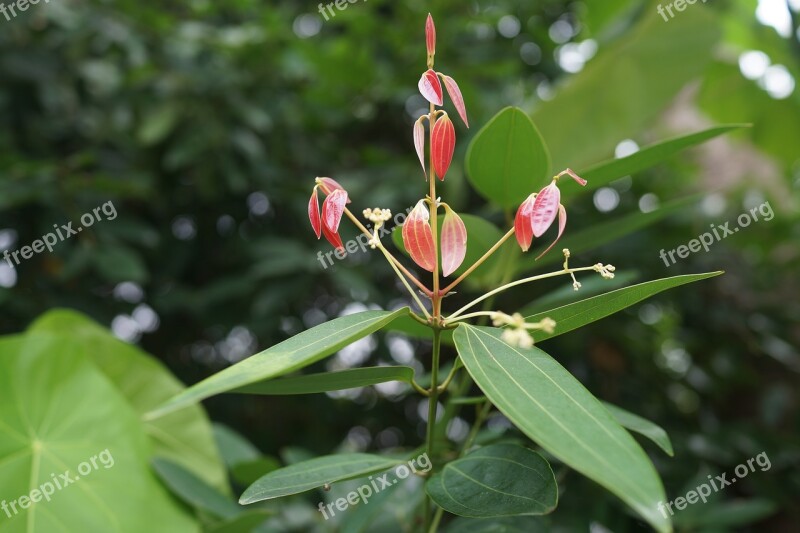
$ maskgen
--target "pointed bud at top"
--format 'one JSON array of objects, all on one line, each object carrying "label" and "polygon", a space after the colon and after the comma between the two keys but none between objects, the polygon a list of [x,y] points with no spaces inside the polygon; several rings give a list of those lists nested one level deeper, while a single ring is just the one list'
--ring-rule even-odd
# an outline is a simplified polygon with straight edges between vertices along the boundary
[{"label": "pointed bud at top", "polygon": [[515,217],[515,237],[523,252],[527,252],[532,243],[533,237],[532,221],[533,217],[533,211],[536,194],[531,194],[519,207]]},{"label": "pointed bud at top", "polygon": [[455,142],[455,131],[453,123],[445,113],[434,123],[433,127],[431,145],[431,151],[434,170],[439,179],[443,181],[451,163],[453,157]]},{"label": "pointed bud at top", "polygon": [[435,54],[436,38],[436,32],[434,22],[430,13],[429,13],[427,17],[425,29],[426,33],[426,38],[427,52],[428,56],[432,56]]},{"label": "pointed bud at top", "polygon": [[461,217],[445,204],[445,215],[442,226],[441,233],[441,242],[442,272],[444,276],[448,276],[454,272],[461,264],[465,258],[467,242],[467,233],[465,225]]},{"label": "pointed bud at top", "polygon": [[414,124],[413,133],[414,145],[424,173],[427,181],[427,173],[424,159],[425,151],[425,133],[422,121],[424,117],[420,117]]},{"label": "pointed bud at top", "polygon": [[420,200],[410,213],[402,227],[402,234],[404,246],[409,253],[413,261],[418,265],[428,271],[433,272],[436,267],[436,252],[433,240],[433,233],[429,223],[430,216],[424,200]]},{"label": "pointed bud at top", "polygon": [[430,69],[422,74],[418,84],[419,91],[426,100],[435,105],[440,106],[443,104],[443,94],[441,85],[438,77],[435,71]]},{"label": "pointed bud at top", "polygon": [[[344,188],[337,182],[331,178],[327,177],[318,177],[317,180],[318,184],[321,186],[322,190],[326,195],[331,195],[335,190],[340,190],[344,191]],[[347,204],[351,203],[351,201],[348,197]]]},{"label": "pointed bud at top", "polygon": [[344,248],[340,237],[338,234],[338,229],[348,197],[346,191],[339,189],[332,192],[325,200],[322,207],[322,233],[331,244],[336,248],[340,250]]},{"label": "pointed bud at top", "polygon": [[317,188],[315,185],[308,206],[308,214],[310,222],[318,239],[321,237],[321,224]]},{"label": "pointed bud at top", "polygon": [[445,87],[464,124],[469,128],[469,125],[465,105],[462,94],[457,84],[454,79],[444,74],[440,74],[444,82]]},{"label": "pointed bud at top", "polygon": [[534,202],[532,218],[532,228],[534,237],[540,237],[552,224],[556,217],[560,201],[560,192],[554,180],[551,184],[543,188],[538,194]]}]

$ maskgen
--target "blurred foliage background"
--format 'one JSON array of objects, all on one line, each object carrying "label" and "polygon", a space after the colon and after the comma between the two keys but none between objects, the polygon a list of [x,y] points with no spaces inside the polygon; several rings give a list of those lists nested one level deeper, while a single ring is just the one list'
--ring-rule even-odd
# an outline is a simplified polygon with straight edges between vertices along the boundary
[{"label": "blurred foliage background", "polygon": [[[423,17],[432,10],[438,27],[437,67],[458,80],[467,103],[472,130],[458,129],[457,156],[441,192],[455,208],[503,224],[504,216],[467,187],[462,162],[470,137],[502,108],[513,104],[530,113],[551,149],[555,168],[583,169],[661,139],[723,123],[753,124],[686,152],[661,165],[570,200],[567,234],[695,194],[682,209],[617,241],[579,255],[574,263],[612,262],[629,282],[700,271],[725,270],[724,276],[676,290],[543,346],[599,396],[663,425],[676,445],[674,459],[650,452],[672,497],[764,450],[773,466],[726,490],[715,506],[675,518],[682,529],[787,531],[800,520],[800,397],[800,277],[800,199],[800,4],[795,0],[734,0],[692,5],[665,21],[655,3],[631,0],[358,1],[324,20],[314,3],[192,0],[158,3],[51,0],[0,24],[0,249],[13,251],[110,200],[119,214],[12,268],[0,261],[0,333],[19,332],[49,308],[78,309],[162,360],[184,383],[192,383],[306,328],[349,311],[404,304],[391,271],[376,254],[356,253],[326,270],[317,257],[329,249],[314,239],[305,212],[314,177],[330,175],[347,187],[357,209],[379,206],[402,212],[423,193],[424,184],[411,143],[411,124],[425,105],[415,86],[424,65]],[[418,445],[422,438],[424,406],[403,387],[387,385],[336,394],[287,398],[224,396],[205,402],[211,417],[245,434],[265,455],[286,456]],[[571,482],[549,524],[571,530],[601,527],[624,532],[635,522],[612,496],[574,473],[560,472]],[[429,358],[426,343],[392,334],[357,343],[319,366],[333,369],[386,361],[424,368]],[[667,267],[658,256],[768,200],[776,215]],[[505,310],[520,309],[566,284],[562,280],[513,291],[496,301]],[[464,439],[472,414],[467,410],[447,430],[451,440]],[[495,416],[488,427],[502,430],[507,423]],[[712,526],[702,516],[715,513]]]}]

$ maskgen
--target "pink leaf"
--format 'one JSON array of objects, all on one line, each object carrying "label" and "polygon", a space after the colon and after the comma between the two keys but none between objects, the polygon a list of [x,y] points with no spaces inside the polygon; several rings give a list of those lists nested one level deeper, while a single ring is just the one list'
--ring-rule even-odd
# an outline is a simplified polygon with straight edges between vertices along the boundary
[{"label": "pink leaf", "polygon": [[433,127],[431,149],[434,170],[439,179],[443,181],[451,163],[454,151],[455,141],[455,130],[452,122],[446,114],[436,121]]},{"label": "pink leaf", "polygon": [[527,252],[531,245],[533,238],[532,219],[534,203],[536,195],[532,193],[520,206],[515,217],[515,236],[523,252]]},{"label": "pink leaf", "polygon": [[562,235],[564,231],[566,225],[567,219],[566,211],[563,205],[559,204],[558,210],[558,214],[559,226],[558,234],[554,242],[543,252],[536,258],[536,260],[540,259],[544,255],[553,248],[554,245],[558,242]]},{"label": "pink leaf", "polygon": [[426,40],[427,52],[428,56],[432,56],[435,54],[436,38],[436,32],[433,19],[430,12],[427,17],[425,29],[426,33]]},{"label": "pink leaf", "polygon": [[413,135],[415,148],[427,180],[427,173],[424,159],[425,155],[425,139],[424,137],[425,133],[423,124],[421,119],[414,123]]},{"label": "pink leaf", "polygon": [[420,92],[425,99],[437,106],[441,106],[443,102],[443,97],[442,88],[438,77],[435,71],[430,69],[423,73],[419,81],[418,86]]},{"label": "pink leaf", "polygon": [[469,125],[465,105],[462,94],[457,84],[453,78],[442,74],[443,81],[448,93],[462,120],[469,129]]},{"label": "pink leaf", "polygon": [[318,199],[317,188],[314,187],[308,206],[308,214],[310,222],[318,239],[321,237],[321,228],[320,213]]},{"label": "pink leaf", "polygon": [[322,210],[322,233],[331,244],[338,249],[343,249],[342,242],[338,234],[338,229],[348,197],[347,192],[341,189],[337,189],[328,196],[323,203]]},{"label": "pink leaf", "polygon": [[433,242],[433,234],[429,222],[430,215],[424,204],[424,200],[420,200],[411,212],[402,227],[402,234],[404,245],[409,254],[416,264],[428,271],[434,272],[436,263],[436,251]]},{"label": "pink leaf", "polygon": [[560,191],[554,181],[551,184],[542,189],[537,196],[533,206],[532,227],[534,237],[540,237],[552,224],[555,219],[557,213],[560,200]]},{"label": "pink leaf", "polygon": [[[331,194],[336,190],[340,190],[344,191],[344,188],[337,182],[331,178],[327,177],[321,177],[317,179],[321,182],[323,192],[327,195]],[[351,203],[351,201],[348,197],[347,204]]]},{"label": "pink leaf", "polygon": [[462,219],[452,210],[449,207],[445,206],[446,211],[441,232],[441,240],[442,272],[444,276],[448,276],[454,272],[462,263],[466,253],[467,237],[467,233],[465,225]]}]

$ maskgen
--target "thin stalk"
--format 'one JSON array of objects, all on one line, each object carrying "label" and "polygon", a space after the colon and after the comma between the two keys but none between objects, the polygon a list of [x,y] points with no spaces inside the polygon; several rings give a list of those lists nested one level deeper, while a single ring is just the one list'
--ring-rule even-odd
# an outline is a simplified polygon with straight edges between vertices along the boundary
[{"label": "thin stalk", "polygon": [[[433,335],[432,364],[431,373],[431,387],[428,402],[429,402],[426,439],[426,452],[430,461],[433,461],[437,409],[439,392],[438,387],[438,375],[440,354],[441,334],[441,330],[437,328],[433,328]],[[428,529],[431,523],[431,510],[430,499],[426,494],[425,499],[425,507],[424,518],[425,530]]]},{"label": "thin stalk", "polygon": [[408,282],[391,259],[388,251],[379,241],[378,247],[387,259],[391,266],[406,288],[426,318],[430,320],[432,316],[427,311],[415,292],[411,287]]},{"label": "thin stalk", "polygon": [[[416,285],[424,294],[430,298],[432,295],[432,291],[419,281],[406,267],[387,250],[386,252],[388,260],[392,263]],[[345,207],[344,213],[353,223],[356,227],[366,235],[371,238],[372,234],[358,219],[349,209]]]},{"label": "thin stalk", "polygon": [[[482,264],[492,255],[515,233],[515,229],[513,227],[480,258],[471,266],[450,284],[441,291],[442,297],[452,290]],[[436,294],[436,290],[434,287],[434,294]]]},{"label": "thin stalk", "polygon": [[433,273],[432,308],[434,319],[434,325],[438,327],[438,321],[441,317],[441,296],[439,293],[439,262],[438,209],[436,197],[436,173],[434,169],[433,142],[433,133],[435,120],[435,105],[430,103],[429,110],[430,116],[429,123],[430,155],[430,162],[429,195],[431,203],[431,226],[435,256],[435,267]]},{"label": "thin stalk", "polygon": [[452,368],[445,380],[442,384],[438,386],[438,393],[441,394],[446,391],[457,372],[463,365],[461,358],[457,356],[455,360]]},{"label": "thin stalk", "polygon": [[509,283],[495,289],[472,301],[454,313],[447,317],[446,321],[451,321],[460,316],[463,312],[476,305],[482,301],[510,288],[527,283],[543,279],[560,276],[582,271],[595,271],[595,266],[578,268],[566,269],[536,276],[526,278]]}]

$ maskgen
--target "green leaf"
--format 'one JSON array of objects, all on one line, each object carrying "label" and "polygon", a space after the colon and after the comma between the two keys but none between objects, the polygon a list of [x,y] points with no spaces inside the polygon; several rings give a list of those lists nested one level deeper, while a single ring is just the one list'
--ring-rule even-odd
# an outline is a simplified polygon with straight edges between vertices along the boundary
[{"label": "green leaf", "polygon": [[[720,37],[720,19],[705,9],[690,9],[666,23],[654,9],[647,9],[638,19],[635,27],[607,46],[601,46],[599,53],[578,73],[568,77],[551,100],[542,103],[532,115],[548,145],[556,171],[569,167],[578,170],[610,156],[621,140],[636,137],[639,132],[661,114],[664,108],[674,102],[676,95],[688,83],[701,75],[711,60],[714,45]],[[663,43],[672,43],[669,54],[663,54]],[[563,187],[565,192],[577,187]]]},{"label": "green leaf", "polygon": [[616,179],[633,174],[656,165],[685,149],[705,142],[711,139],[736,129],[750,127],[748,124],[728,124],[714,127],[687,135],[680,136],[643,147],[635,153],[625,157],[602,162],[578,173],[582,177],[589,182],[585,188],[565,188],[562,195],[566,197],[583,192],[593,190],[608,184]]},{"label": "green leaf", "polygon": [[[68,338],[79,344],[95,366],[111,381],[140,417],[186,388],[159,361],[139,349],[116,338],[107,330],[81,314],[68,310],[53,310],[43,315],[30,326],[28,332],[53,334]],[[225,469],[214,440],[210,422],[202,406],[193,406],[180,412],[144,423],[144,428],[153,446],[153,454],[178,462],[221,492],[230,493]]]},{"label": "green leaf", "polygon": [[[761,521],[773,514],[779,509],[775,502],[762,498],[755,498],[751,499],[737,499],[718,503],[708,504],[710,508],[704,508],[704,512],[683,515],[679,511],[675,517],[676,525],[693,530],[704,531],[716,528],[723,531],[742,528],[746,525]],[[702,499],[696,503],[702,505]]]},{"label": "green leaf", "polygon": [[351,453],[319,457],[288,466],[270,473],[258,480],[246,490],[240,499],[240,503],[244,505],[266,500],[304,492],[331,483],[366,476],[370,474],[382,471],[402,463],[402,460],[362,453]]},{"label": "green leaf", "polygon": [[245,512],[233,518],[218,524],[208,529],[208,533],[251,533],[254,531],[259,531],[258,528],[270,515],[264,511],[263,510]]},{"label": "green leaf", "polygon": [[[112,533],[136,533],[158,529],[173,532],[196,532],[199,524],[174,501],[149,468],[150,446],[139,418],[126,399],[105,376],[90,363],[80,344],[62,336],[40,333],[31,333],[24,336],[0,339],[0,497],[0,501],[19,502],[11,517],[3,513],[0,529],[10,532],[47,533],[66,531],[100,531]],[[34,489],[39,502],[21,509],[20,496],[31,498]],[[53,477],[64,485],[54,487]]]},{"label": "green leaf", "polygon": [[555,337],[606,317],[663,291],[697,281],[721,275],[722,271],[698,274],[677,276],[655,280],[616,290],[547,311],[541,312],[525,318],[529,322],[536,322],[548,316],[557,322],[554,333],[537,332],[536,337],[537,342]]},{"label": "green leaf", "polygon": [[500,332],[493,328],[480,328],[460,323],[454,335],[456,346],[466,368],[476,383],[497,408],[526,435],[555,457],[614,493],[659,531],[671,531],[670,523],[657,509],[658,503],[665,500],[664,488],[652,464],[631,435],[620,426],[596,398],[554,359],[540,349],[521,350],[508,345],[500,339]]},{"label": "green leaf", "polygon": [[383,311],[367,311],[338,318],[305,331],[216,374],[189,388],[146,416],[150,419],[154,419],[217,394],[228,392],[238,388],[289,373],[314,363],[332,354],[355,341],[368,335],[384,327],[395,319],[408,313],[408,307],[393,312]]},{"label": "green leaf", "polygon": [[670,456],[674,455],[672,445],[668,435],[664,429],[650,421],[609,403],[603,402],[605,407],[618,423],[629,430],[640,434],[648,438],[666,453]]},{"label": "green leaf", "polygon": [[437,504],[452,514],[476,518],[521,515],[538,515],[550,513],[557,506],[558,490],[554,475],[547,461],[536,452],[515,444],[495,444],[481,448],[460,459],[447,463],[441,472],[432,476],[426,484],[426,491]]},{"label": "green leaf", "polygon": [[543,186],[550,173],[551,164],[549,152],[541,135],[531,119],[520,108],[508,107],[502,110],[483,127],[472,140],[466,153],[466,168],[469,181],[484,198],[506,208],[515,207],[529,195]]},{"label": "green leaf", "polygon": [[412,382],[414,375],[414,371],[411,367],[399,366],[381,366],[375,367],[358,368],[331,372],[289,377],[276,380],[269,380],[255,383],[230,391],[246,394],[279,395],[310,394],[361,387],[392,381]]},{"label": "green leaf", "polygon": [[214,438],[224,462],[226,466],[230,469],[238,464],[257,460],[262,457],[261,452],[249,441],[243,436],[229,427],[219,423],[214,423],[212,427]]},{"label": "green leaf", "polygon": [[181,465],[168,459],[156,457],[152,462],[153,468],[167,487],[184,502],[198,509],[206,511],[217,517],[225,519],[234,517],[242,512],[242,508],[233,501],[206,483]]},{"label": "green leaf", "polygon": [[[573,234],[568,233],[559,243],[558,250],[568,248],[573,256],[598,248],[605,244],[616,241],[627,235],[651,225],[683,209],[698,200],[698,194],[688,197],[672,201],[653,211],[645,213],[635,212],[610,221],[592,225],[585,229]],[[563,255],[552,250],[550,253],[537,261],[518,262],[521,271],[529,270],[556,262],[563,262]]]}]

